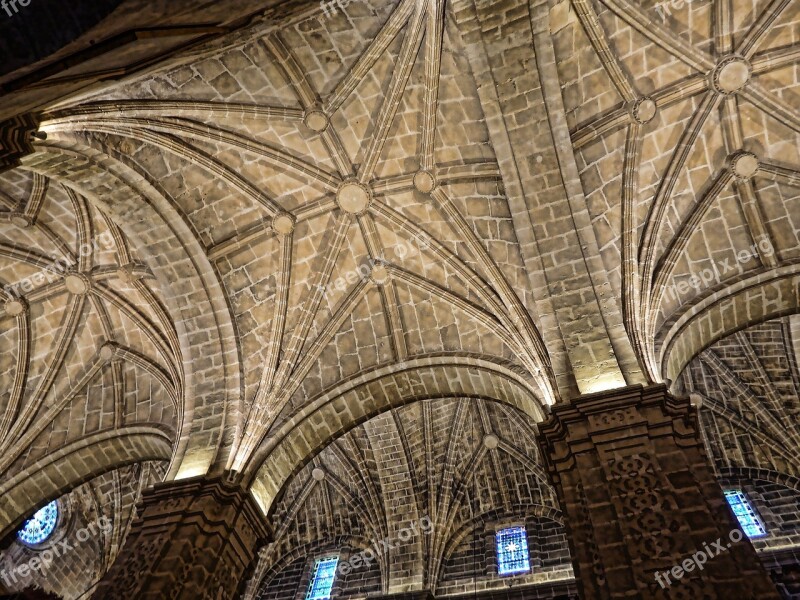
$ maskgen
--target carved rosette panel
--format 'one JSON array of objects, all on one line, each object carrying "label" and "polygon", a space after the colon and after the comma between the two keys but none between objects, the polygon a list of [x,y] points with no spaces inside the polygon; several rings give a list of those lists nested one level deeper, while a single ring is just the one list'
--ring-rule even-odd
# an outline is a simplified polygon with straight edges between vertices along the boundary
[{"label": "carved rosette panel", "polygon": [[588,507],[588,501],[582,483],[578,482],[575,487],[576,492],[579,502],[577,509],[579,516],[578,522],[574,527],[579,530],[580,537],[586,540],[585,547],[583,554],[588,557],[588,561],[583,560],[580,568],[585,570],[586,566],[590,567],[590,579],[594,584],[597,590],[603,589],[606,584],[606,577],[599,548],[595,539],[595,533],[591,523]]},{"label": "carved rosette panel", "polygon": [[746,540],[710,560],[703,571],[689,572],[663,589],[654,576],[678,566],[700,548],[718,538],[726,538],[736,523],[724,507],[724,499],[697,438],[696,414],[687,400],[673,398],[664,386],[634,387],[583,397],[568,405],[556,406],[547,422],[540,425],[539,446],[566,515],[575,571],[583,598],[628,598],[634,589],[641,598],[778,598],[777,592],[755,557],[753,548]]},{"label": "carved rosette panel", "polygon": [[141,599],[176,599],[226,600],[235,598],[241,581],[260,547],[272,534],[249,493],[239,488],[231,487],[218,480],[161,484],[144,495],[143,506],[120,556],[94,596],[95,600],[119,598],[119,590],[125,590],[125,597]]}]

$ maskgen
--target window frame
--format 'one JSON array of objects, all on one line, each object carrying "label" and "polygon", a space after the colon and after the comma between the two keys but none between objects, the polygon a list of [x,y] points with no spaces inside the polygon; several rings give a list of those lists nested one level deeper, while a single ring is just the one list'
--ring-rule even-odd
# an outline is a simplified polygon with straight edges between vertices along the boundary
[{"label": "window frame", "polygon": [[[723,490],[726,503],[733,514],[740,529],[748,539],[761,539],[769,536],[769,531],[764,520],[759,513],[748,494],[741,488],[727,488]],[[748,514],[740,516],[729,499],[733,496],[737,497],[737,504],[742,505],[746,508]],[[762,532],[750,536],[747,530],[754,527],[757,528]],[[746,524],[742,522],[741,518],[749,518],[754,522],[751,524]]]},{"label": "window frame", "polygon": [[[53,541],[56,534],[63,519],[63,510],[58,500],[52,500],[40,508],[23,521],[22,525],[17,528],[15,535],[17,542],[30,549],[40,549],[44,546]],[[22,537],[23,531],[29,523],[41,512],[51,507],[55,512],[55,518],[51,528],[46,535],[37,541],[28,541]]]},{"label": "window frame", "polygon": [[[496,572],[499,577],[512,577],[524,575],[533,573],[533,569],[530,552],[530,541],[528,536],[527,525],[523,523],[518,523],[501,526],[495,529],[494,534],[494,549],[496,561]],[[500,544],[501,535],[512,530],[521,530],[524,543],[524,556],[527,567],[524,569],[520,569],[503,572],[502,567],[503,560],[501,557],[503,554]]]},{"label": "window frame", "polygon": [[[312,560],[310,567],[310,575],[304,592],[302,596],[303,600],[330,600],[333,596],[338,571],[337,571],[341,557],[341,554],[326,554],[317,557]],[[319,574],[320,565],[329,561],[334,561],[333,570],[330,586],[326,596],[319,597],[311,596]]]}]

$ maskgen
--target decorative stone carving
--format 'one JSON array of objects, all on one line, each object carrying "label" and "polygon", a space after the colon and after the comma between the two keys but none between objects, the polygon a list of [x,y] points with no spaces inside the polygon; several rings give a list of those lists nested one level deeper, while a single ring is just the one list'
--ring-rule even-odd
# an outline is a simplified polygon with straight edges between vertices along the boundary
[{"label": "decorative stone carving", "polygon": [[727,95],[733,94],[739,91],[746,85],[750,78],[751,74],[751,67],[748,61],[742,57],[733,55],[724,58],[720,61],[712,72],[711,77],[711,83],[713,88],[719,93]]},{"label": "decorative stone carving", "polygon": [[340,187],[337,193],[336,200],[337,204],[341,210],[352,215],[358,215],[363,213],[370,205],[372,198],[370,190],[365,186],[354,180],[346,180]]},{"label": "decorative stone carving", "polygon": [[272,222],[272,227],[274,231],[283,236],[290,234],[294,229],[295,223],[293,217],[287,213],[281,213],[274,218]]},{"label": "decorative stone carving", "polygon": [[737,179],[745,181],[753,177],[759,169],[759,160],[754,154],[745,151],[741,151],[734,154],[730,157],[730,167],[732,172]]},{"label": "decorative stone carving", "polygon": [[304,121],[305,125],[311,130],[317,133],[323,133],[329,124],[329,118],[321,109],[312,109],[305,114]]},{"label": "decorative stone carving", "polygon": [[269,539],[271,531],[249,492],[220,480],[194,480],[159,484],[144,494],[142,505],[119,557],[99,586],[93,598],[97,600],[109,600],[121,598],[156,599],[228,600],[236,597],[240,583],[251,564],[259,547]]},{"label": "decorative stone carving", "polygon": [[655,116],[657,112],[657,106],[655,102],[652,98],[645,96],[636,100],[631,108],[631,116],[633,120],[640,124],[645,124],[651,121]]},{"label": "decorative stone carving", "polygon": [[687,399],[675,399],[663,384],[645,388],[638,386],[582,397],[568,405],[555,405],[548,420],[540,425],[539,443],[546,466],[552,478],[567,520],[573,563],[582,597],[588,600],[596,598],[628,598],[634,593],[643,598],[727,598],[778,599],[778,594],[757,559],[750,543],[745,539],[710,559],[703,570],[695,569],[662,588],[655,574],[667,572],[719,538],[726,539],[738,526],[713,475],[697,433],[697,413]]},{"label": "decorative stone carving", "polygon": [[423,193],[431,193],[436,187],[436,180],[433,174],[425,170],[420,170],[415,173],[413,180],[414,185],[417,190]]}]

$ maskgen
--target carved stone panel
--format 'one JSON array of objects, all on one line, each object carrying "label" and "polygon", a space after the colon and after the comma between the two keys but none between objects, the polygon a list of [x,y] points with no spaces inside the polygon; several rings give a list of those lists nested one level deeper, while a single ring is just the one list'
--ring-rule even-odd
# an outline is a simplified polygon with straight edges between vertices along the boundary
[{"label": "carved stone panel", "polygon": [[[697,416],[689,401],[672,397],[662,385],[645,388],[638,386],[580,398],[569,405],[556,406],[547,422],[540,426],[539,444],[565,514],[578,587],[585,599],[645,597],[650,598],[719,598],[778,599],[777,591],[762,568],[749,541],[738,535],[738,524],[727,506],[697,435]],[[693,557],[705,554],[706,562],[699,568]]]}]

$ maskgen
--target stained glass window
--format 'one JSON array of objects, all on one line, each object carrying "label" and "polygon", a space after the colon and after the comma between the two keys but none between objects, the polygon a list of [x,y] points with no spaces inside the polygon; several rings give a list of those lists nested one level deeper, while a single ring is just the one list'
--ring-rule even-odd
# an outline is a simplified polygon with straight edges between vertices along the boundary
[{"label": "stained glass window", "polygon": [[58,518],[58,508],[57,501],[52,501],[36,512],[31,518],[26,521],[20,529],[17,534],[19,540],[28,545],[35,545],[40,544],[49,538],[56,526]]},{"label": "stained glass window", "polygon": [[738,520],[745,534],[750,538],[762,537],[768,533],[762,521],[754,510],[745,494],[740,490],[725,490],[725,496],[727,501]]},{"label": "stained glass window", "polygon": [[498,573],[501,575],[508,575],[527,572],[530,571],[530,561],[526,529],[523,527],[513,527],[500,530],[496,533],[496,541],[498,561]]},{"label": "stained glass window", "polygon": [[338,555],[317,560],[315,565],[312,579],[306,596],[306,600],[329,600],[330,598],[335,577],[336,569],[339,560]]}]

